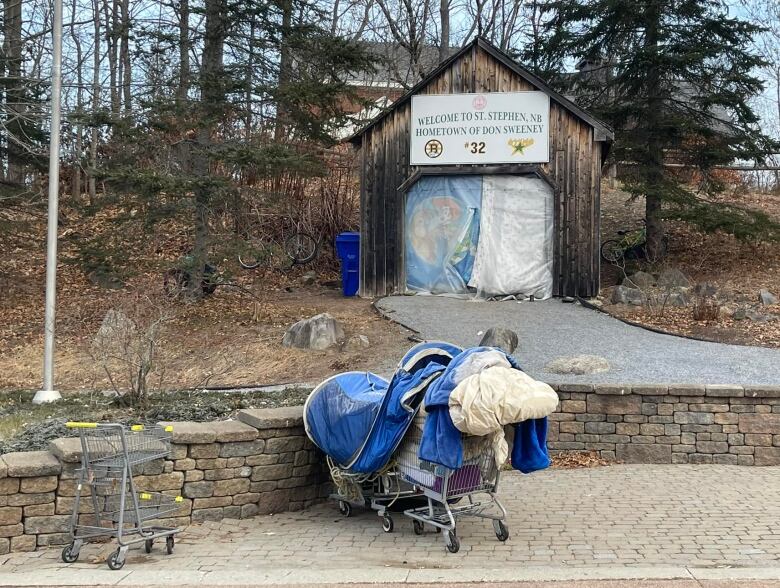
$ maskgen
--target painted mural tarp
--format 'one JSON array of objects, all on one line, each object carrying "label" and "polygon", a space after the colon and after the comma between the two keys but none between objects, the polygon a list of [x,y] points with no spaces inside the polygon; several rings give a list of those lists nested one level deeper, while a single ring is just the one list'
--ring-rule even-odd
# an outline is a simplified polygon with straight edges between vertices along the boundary
[{"label": "painted mural tarp", "polygon": [[432,176],[421,178],[408,193],[406,204],[406,259],[407,287],[413,291],[441,294],[467,294],[479,237],[482,180],[481,176]]},{"label": "painted mural tarp", "polygon": [[537,177],[499,175],[485,176],[433,176],[421,178],[408,193],[406,205],[406,258],[407,288],[414,292],[467,296],[492,297],[518,294],[542,299],[551,297],[553,281],[552,272],[553,192],[547,183]]}]

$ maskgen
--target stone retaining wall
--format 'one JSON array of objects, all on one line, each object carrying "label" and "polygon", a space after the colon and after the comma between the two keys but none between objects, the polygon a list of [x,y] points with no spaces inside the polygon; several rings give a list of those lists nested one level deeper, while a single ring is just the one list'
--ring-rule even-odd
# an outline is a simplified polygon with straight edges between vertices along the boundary
[{"label": "stone retaining wall", "polygon": [[780,465],[780,387],[748,387],[725,385],[634,386],[573,384],[558,386],[560,409],[551,418],[547,446],[553,451],[578,450],[596,450],[603,458],[628,463],[670,463],[754,465]]},{"label": "stone retaining wall", "polygon": [[[254,515],[302,509],[316,501],[327,477],[321,456],[304,434],[302,426],[302,407],[240,411],[238,420],[204,423],[173,423],[172,452],[170,458],[145,463],[134,477],[138,490],[157,491],[184,497],[181,507],[164,520],[166,525],[181,526],[200,521],[250,517]],[[8,453],[0,457],[0,554],[16,551],[30,551],[39,546],[66,544],[70,541],[68,530],[76,489],[81,447],[79,438],[63,438],[51,442],[49,451]],[[88,500],[80,503],[81,524],[90,524],[92,506]]]}]

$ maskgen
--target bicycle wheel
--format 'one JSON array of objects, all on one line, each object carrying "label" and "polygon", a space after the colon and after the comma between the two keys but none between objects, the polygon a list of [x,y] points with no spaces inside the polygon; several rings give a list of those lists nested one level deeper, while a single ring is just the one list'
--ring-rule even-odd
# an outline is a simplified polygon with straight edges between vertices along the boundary
[{"label": "bicycle wheel", "polygon": [[600,251],[602,259],[610,263],[615,263],[624,258],[624,248],[618,240],[611,239],[603,242]]},{"label": "bicycle wheel", "polygon": [[245,244],[241,249],[237,257],[239,264],[245,269],[255,269],[263,265],[270,265],[273,255],[272,248],[265,244],[261,243],[250,243]]},{"label": "bicycle wheel", "polygon": [[306,233],[298,232],[286,239],[284,245],[284,249],[287,256],[296,264],[304,264],[310,262],[316,257],[318,250],[318,244],[315,238]]}]

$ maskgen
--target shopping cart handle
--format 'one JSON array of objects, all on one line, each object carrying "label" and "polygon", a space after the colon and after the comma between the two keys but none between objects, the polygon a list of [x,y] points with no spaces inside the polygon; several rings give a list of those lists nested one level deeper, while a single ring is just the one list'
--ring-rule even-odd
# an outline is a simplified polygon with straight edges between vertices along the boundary
[{"label": "shopping cart handle", "polygon": [[98,424],[93,422],[67,422],[66,425],[67,428],[75,429],[82,428],[97,428]]}]

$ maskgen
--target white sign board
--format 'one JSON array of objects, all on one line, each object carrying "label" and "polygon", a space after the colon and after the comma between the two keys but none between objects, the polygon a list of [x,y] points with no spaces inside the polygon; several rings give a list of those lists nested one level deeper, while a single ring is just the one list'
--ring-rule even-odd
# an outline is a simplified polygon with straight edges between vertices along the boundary
[{"label": "white sign board", "polygon": [[473,94],[413,95],[411,105],[411,165],[493,164],[498,163],[543,163],[549,161],[549,96],[542,91]]}]

